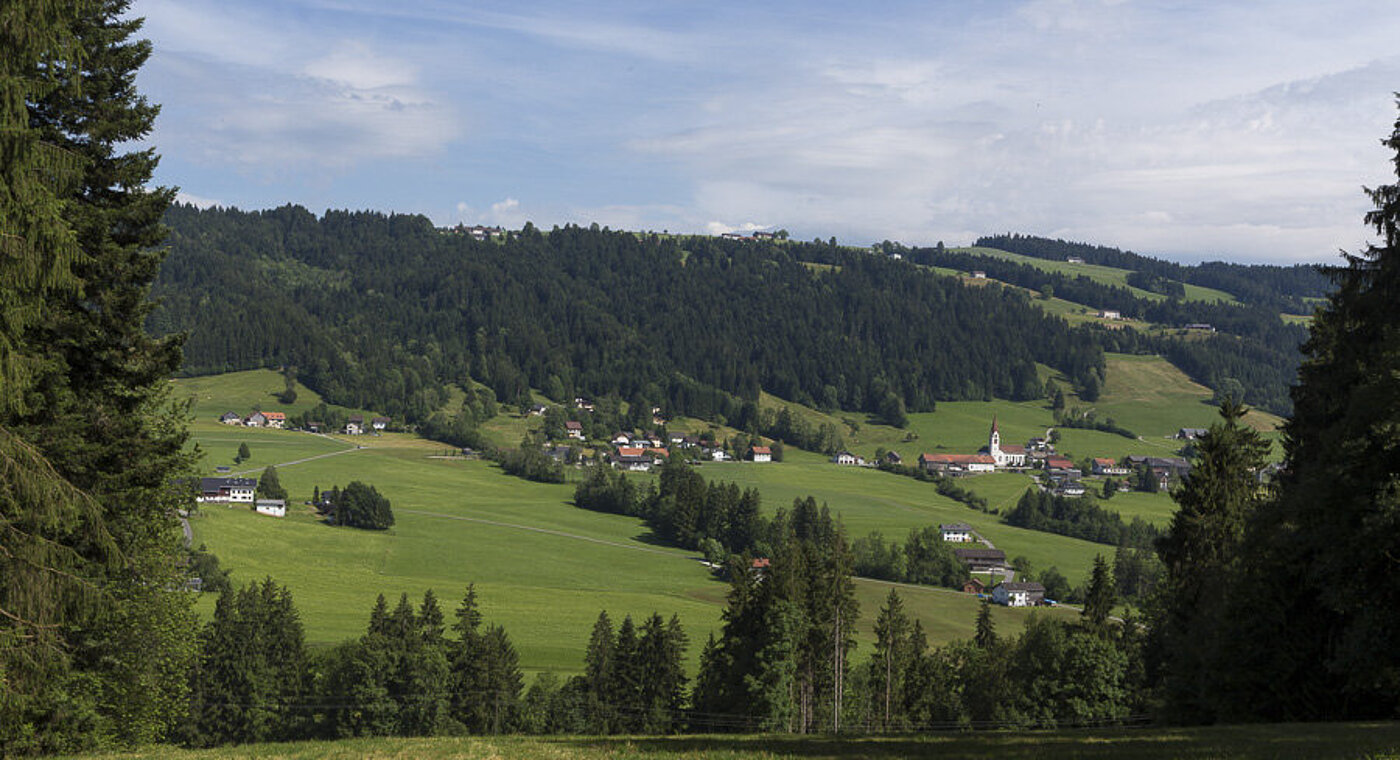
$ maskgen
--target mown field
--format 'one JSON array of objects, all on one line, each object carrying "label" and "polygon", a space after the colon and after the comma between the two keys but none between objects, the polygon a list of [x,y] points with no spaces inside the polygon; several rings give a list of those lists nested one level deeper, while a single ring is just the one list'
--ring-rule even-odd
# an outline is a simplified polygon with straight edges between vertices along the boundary
[{"label": "mown field", "polygon": [[[266,465],[308,460],[278,468],[295,504],[286,519],[268,518],[243,509],[207,506],[191,520],[196,542],[207,544],[240,583],[271,576],[293,589],[311,642],[323,646],[361,633],[376,595],[410,594],[415,600],[432,587],[450,612],[468,583],[476,582],[487,619],[507,626],[529,671],[577,672],[589,629],[601,608],[613,616],[679,613],[690,637],[692,666],[706,634],[717,630],[727,585],[714,579],[695,554],[659,545],[639,519],[581,511],[569,504],[574,484],[544,485],[508,477],[489,462],[442,458],[449,448],[404,434],[350,437],[228,427],[215,421],[221,412],[281,408],[270,395],[282,388],[282,378],[269,370],[176,381],[174,396],[194,398],[193,438],[205,453],[203,471],[230,465],[240,443],[247,443],[253,456],[233,471],[259,473]],[[968,522],[1011,557],[1025,556],[1038,571],[1054,565],[1075,583],[1083,580],[1096,554],[1111,554],[1112,547],[1006,526],[998,515],[984,513],[937,494],[934,485],[869,469],[831,465],[825,457],[789,447],[785,463],[706,463],[700,469],[706,477],[760,489],[767,514],[809,494],[831,507],[854,538],[876,530],[901,543],[911,529],[944,522]],[[1108,384],[1096,407],[1144,435],[1137,441],[1094,431],[1064,430],[1061,450],[1076,458],[1141,453],[1171,455],[1179,445],[1164,436],[1180,427],[1208,426],[1214,413],[1206,391],[1159,358],[1110,356]],[[909,428],[900,430],[845,415],[792,407],[812,423],[832,422],[846,430],[851,450],[871,458],[878,447],[898,450],[910,461],[922,451],[972,452],[983,445],[994,414],[1008,443],[1043,434],[1053,420],[1045,402],[945,402],[933,413],[911,415]],[[371,483],[392,499],[398,523],[385,534],[327,527],[304,505],[315,486],[343,485],[356,479]],[[900,591],[935,643],[970,636],[978,604],[972,597],[943,590],[907,586]],[[1027,475],[1000,473],[960,481],[1004,513],[1032,483]],[[1122,492],[1102,505],[1164,525],[1175,508],[1168,496]],[[889,584],[860,581],[864,651],[868,653],[873,619]],[[505,411],[487,429],[510,446],[533,421]],[[1018,628],[1027,612],[996,608],[998,624],[1009,630]],[[301,388],[291,413],[319,402],[314,393]],[[1261,415],[1255,425],[1269,427],[1275,420]],[[206,615],[212,608],[212,598],[201,601]],[[764,406],[784,403],[765,396]]]},{"label": "mown field", "polygon": [[[1165,300],[1165,296],[1128,285],[1127,276],[1131,270],[1091,264],[1082,264],[1036,258],[992,248],[980,247],[949,249],[954,252],[995,257],[1034,267],[1049,272],[1074,277],[1082,275],[1103,284],[1128,288],[1136,297],[1154,300]],[[1234,297],[1223,291],[1185,283],[1185,300],[1208,301],[1219,301],[1233,304],[1238,302]]]},{"label": "mown field", "polygon": [[[264,760],[360,759],[490,760],[622,760],[636,758],[684,758],[698,760],[772,760],[785,757],[809,760],[945,758],[951,760],[978,758],[1039,759],[1132,757],[1136,760],[1194,760],[1238,758],[1275,758],[1282,760],[1400,757],[1400,723],[1314,723],[1184,728],[1098,729],[1014,732],[949,733],[915,736],[868,737],[726,736],[610,737],[483,737],[412,739],[350,739],[338,741],[248,745],[201,751],[159,747],[123,753],[119,756],[147,760],[222,760],[232,758],[258,758]],[[88,755],[84,758],[114,757],[118,755]]]}]

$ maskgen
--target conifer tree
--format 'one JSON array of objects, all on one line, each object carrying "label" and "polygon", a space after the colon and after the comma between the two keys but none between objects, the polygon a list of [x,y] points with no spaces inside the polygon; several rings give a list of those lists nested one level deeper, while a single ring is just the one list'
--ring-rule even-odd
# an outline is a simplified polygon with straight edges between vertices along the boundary
[{"label": "conifer tree", "polygon": [[256,492],[257,498],[270,499],[287,499],[287,493],[282,486],[275,466],[269,465],[264,471],[258,481]]},{"label": "conifer tree", "polygon": [[1096,555],[1086,596],[1086,600],[1081,613],[1081,618],[1089,630],[1100,632],[1106,630],[1107,621],[1115,603],[1115,583],[1111,571],[1102,555]]},{"label": "conifer tree", "polygon": [[609,733],[617,723],[611,698],[615,691],[616,651],[614,631],[606,611],[601,611],[591,633],[585,656],[586,712],[590,730],[600,733]]},{"label": "conifer tree", "polygon": [[981,603],[975,626],[974,643],[981,650],[992,650],[997,646],[998,640],[993,619],[992,620],[990,604],[985,599]]},{"label": "conifer tree", "polygon": [[872,663],[880,700],[879,709],[883,728],[888,731],[896,724],[903,704],[903,689],[905,673],[909,666],[913,655],[910,638],[911,632],[910,620],[904,610],[902,600],[892,587],[878,615],[875,625],[876,642]]}]

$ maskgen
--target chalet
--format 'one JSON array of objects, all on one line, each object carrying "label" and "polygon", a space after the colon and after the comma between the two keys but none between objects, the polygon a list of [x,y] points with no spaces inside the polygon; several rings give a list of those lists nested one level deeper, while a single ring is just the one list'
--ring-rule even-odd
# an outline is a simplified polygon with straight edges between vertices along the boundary
[{"label": "chalet", "polygon": [[259,411],[256,411],[247,417],[244,422],[245,426],[254,427],[264,427],[267,423],[267,416],[263,413]]},{"label": "chalet", "polygon": [[968,567],[971,572],[977,572],[1002,571],[1008,568],[1004,550],[983,548],[975,549],[954,549],[954,556]]},{"label": "chalet", "polygon": [[776,239],[776,233],[772,232],[765,232],[761,231],[759,232],[755,232],[753,236],[756,240],[772,240]]},{"label": "chalet", "polygon": [[712,461],[721,462],[729,461],[733,458],[724,449],[720,448],[714,448],[708,452],[708,455]]},{"label": "chalet", "polygon": [[195,500],[199,502],[232,503],[242,503],[253,504],[258,479],[252,478],[200,478],[200,493]]},{"label": "chalet", "polygon": [[902,457],[895,451],[887,451],[882,459],[883,462],[890,465],[902,465]]},{"label": "chalet", "polygon": [[264,415],[267,427],[279,429],[284,429],[286,424],[286,417],[285,413],[279,412],[265,412]]},{"label": "chalet", "polygon": [[1066,262],[1072,264],[1081,264],[1086,263],[1082,257],[1069,256],[1071,257],[1067,257]]},{"label": "chalet", "polygon": [[234,412],[230,411],[223,414],[219,419],[220,422],[227,425],[239,425],[242,421],[241,416]]},{"label": "chalet", "polygon": [[970,594],[984,594],[986,586],[982,581],[976,578],[971,578],[962,585],[962,592]]},{"label": "chalet", "polygon": [[973,540],[973,529],[968,525],[964,523],[955,523],[951,524],[940,524],[939,528],[941,539],[945,542],[965,543]]},{"label": "chalet", "polygon": [[316,421],[308,421],[304,424],[306,425],[306,430],[313,433],[322,433],[323,423]]},{"label": "chalet", "polygon": [[1033,437],[1027,441],[1027,450],[1035,452],[1053,451],[1053,447],[1046,438],[1040,437]]},{"label": "chalet", "polygon": [[584,440],[583,428],[580,422],[571,420],[564,423],[567,437],[578,440]]},{"label": "chalet", "polygon": [[1098,311],[1098,317],[1102,319],[1111,320],[1118,320],[1122,318],[1119,310],[1110,310],[1106,309]]},{"label": "chalet", "polygon": [[985,271],[977,270],[978,271],[973,271],[971,275],[973,279],[986,279],[987,275],[986,275]]},{"label": "chalet", "polygon": [[750,451],[750,459],[754,462],[772,462],[772,452],[770,447],[766,446],[753,446]]},{"label": "chalet", "polygon": [[1174,477],[1183,477],[1191,471],[1191,464],[1186,460],[1179,457],[1153,457],[1136,455],[1126,457],[1127,464],[1132,467],[1139,467],[1145,465],[1149,468],[1166,470]]},{"label": "chalet", "polygon": [[1087,489],[1080,483],[1076,481],[1070,480],[1062,484],[1055,492],[1059,495],[1069,497],[1078,497],[1083,496],[1087,493]]},{"label": "chalet", "polygon": [[840,451],[831,458],[830,462],[841,465],[856,465],[864,461],[847,451]]},{"label": "chalet", "polygon": [[577,397],[574,401],[575,408],[586,411],[591,413],[596,409],[593,403],[582,397]]},{"label": "chalet", "polygon": [[683,432],[671,432],[668,436],[668,441],[670,445],[687,445],[686,436]]},{"label": "chalet", "polygon": [[933,454],[923,453],[919,459],[919,466],[927,471],[951,474],[987,472],[995,472],[996,460],[991,455],[983,454],[966,455],[962,454]]},{"label": "chalet", "polygon": [[1023,607],[1040,605],[1044,601],[1045,589],[1042,584],[1035,582],[1003,582],[994,587],[992,591],[992,599],[995,603],[1011,607]]},{"label": "chalet", "polygon": [[620,447],[610,458],[611,463],[614,468],[630,471],[649,471],[656,459],[640,447]]},{"label": "chalet", "polygon": [[257,499],[254,506],[256,513],[277,517],[284,517],[286,513],[286,507],[285,500],[281,499]]},{"label": "chalet", "polygon": [[530,416],[543,416],[547,410],[546,406],[542,404],[536,404],[530,407],[529,412]]},{"label": "chalet", "polygon": [[746,238],[743,234],[736,232],[728,232],[720,234],[722,239],[731,240],[742,240]]},{"label": "chalet", "polygon": [[351,435],[359,435],[364,433],[364,420],[362,415],[357,414],[349,416],[345,428],[345,433]]},{"label": "chalet", "polygon": [[610,443],[615,446],[627,446],[632,444],[633,442],[632,436],[626,433],[618,432],[610,439]]},{"label": "chalet", "polygon": [[1180,428],[1174,437],[1179,440],[1197,440],[1203,437],[1208,433],[1208,429],[1192,428]]},{"label": "chalet", "polygon": [[1108,458],[1094,458],[1092,461],[1092,471],[1095,476],[1118,476],[1130,474],[1130,469],[1119,465],[1115,460]]},{"label": "chalet", "polygon": [[667,421],[665,417],[662,413],[662,409],[658,406],[654,406],[651,411],[652,419],[654,425],[664,425]]},{"label": "chalet", "polygon": [[373,430],[380,431],[385,430],[391,421],[389,417],[374,417],[371,421],[371,426]]}]

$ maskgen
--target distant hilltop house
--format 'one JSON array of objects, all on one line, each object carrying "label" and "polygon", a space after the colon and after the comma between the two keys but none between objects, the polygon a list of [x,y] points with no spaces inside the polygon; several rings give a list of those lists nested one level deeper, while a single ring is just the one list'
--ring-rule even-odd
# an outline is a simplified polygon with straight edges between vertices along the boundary
[{"label": "distant hilltop house", "polygon": [[595,405],[584,397],[577,397],[574,401],[575,408],[585,411],[591,412],[595,412]]},{"label": "distant hilltop house", "polygon": [[214,477],[200,479],[200,492],[195,501],[202,503],[242,503],[253,504],[258,480],[254,478],[226,478]]},{"label": "distant hilltop house", "polygon": [[1210,332],[1212,333],[1216,331],[1212,325],[1207,323],[1192,323],[1186,325],[1186,330]]},{"label": "distant hilltop house", "polygon": [[285,499],[257,499],[255,505],[255,510],[257,513],[276,517],[284,517],[286,513]]},{"label": "distant hilltop house", "polygon": [[1071,256],[1066,258],[1066,262],[1072,264],[1082,264],[1086,261],[1081,257]]},{"label": "distant hilltop house", "polygon": [[939,529],[941,538],[944,542],[957,543],[964,543],[973,541],[973,530],[970,525],[963,523],[954,523],[952,524],[940,524]]},{"label": "distant hilltop house", "polygon": [[999,549],[973,548],[966,549],[954,549],[954,555],[959,561],[968,566],[970,572],[989,572],[994,571],[999,572],[1009,569],[1004,551]]},{"label": "distant hilltop house", "polygon": [[770,447],[766,446],[752,446],[750,453],[750,459],[754,462],[772,462],[772,451]]},{"label": "distant hilltop house", "polygon": [[1098,317],[1103,319],[1114,320],[1118,320],[1122,318],[1119,310],[1110,310],[1106,309],[1098,311]]},{"label": "distant hilltop house", "polygon": [[972,272],[971,277],[974,279],[986,279],[987,276],[985,271],[980,270],[976,270]]},{"label": "distant hilltop house", "polygon": [[543,416],[547,410],[546,406],[542,404],[536,404],[530,407],[529,412],[530,416]]},{"label": "distant hilltop house", "polygon": [[1037,582],[1001,582],[992,589],[992,601],[998,604],[1011,607],[1023,607],[1040,605],[1044,601],[1045,589],[1043,585]]},{"label": "distant hilltop house", "polygon": [[459,224],[454,227],[446,229],[445,231],[454,234],[467,235],[476,240],[481,241],[496,237],[501,237],[505,235],[505,230],[498,226],[494,227],[490,227],[479,225],[471,226],[467,226],[463,224]]},{"label": "distant hilltop house", "polygon": [[1209,432],[1207,429],[1193,428],[1180,428],[1175,436],[1179,440],[1196,440],[1204,437]]}]

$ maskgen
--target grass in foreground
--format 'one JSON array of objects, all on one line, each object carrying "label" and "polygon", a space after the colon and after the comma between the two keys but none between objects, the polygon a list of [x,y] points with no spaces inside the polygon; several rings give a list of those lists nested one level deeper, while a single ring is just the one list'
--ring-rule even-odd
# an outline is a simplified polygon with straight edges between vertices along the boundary
[{"label": "grass in foreground", "polygon": [[155,760],[219,760],[227,757],[296,760],[316,758],[410,758],[467,760],[545,758],[561,760],[621,760],[625,758],[691,758],[709,760],[754,760],[778,758],[813,760],[852,758],[1003,758],[1007,759],[1108,758],[1130,757],[1136,760],[1215,758],[1400,758],[1400,723],[1316,723],[1183,728],[1159,728],[967,733],[855,738],[772,736],[577,737],[484,737],[422,739],[372,739],[252,745],[200,751],[155,747],[119,756]]}]

